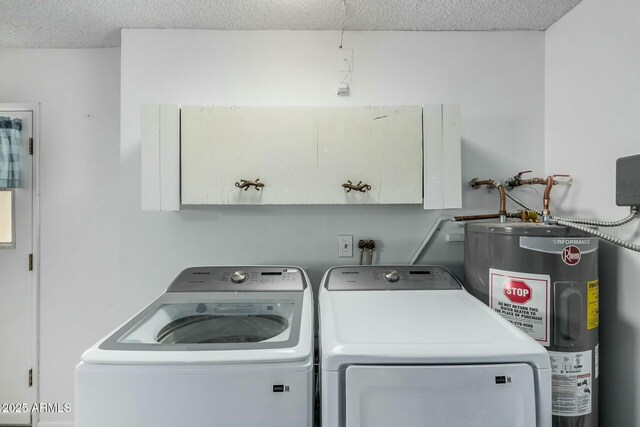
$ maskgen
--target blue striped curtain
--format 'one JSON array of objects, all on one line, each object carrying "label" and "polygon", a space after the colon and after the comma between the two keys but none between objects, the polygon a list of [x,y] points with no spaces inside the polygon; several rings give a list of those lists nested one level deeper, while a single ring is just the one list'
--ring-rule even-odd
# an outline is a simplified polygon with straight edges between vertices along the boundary
[{"label": "blue striped curtain", "polygon": [[20,185],[20,150],[19,135],[22,128],[22,121],[19,119],[11,119],[8,117],[0,117],[0,188],[18,188]]}]

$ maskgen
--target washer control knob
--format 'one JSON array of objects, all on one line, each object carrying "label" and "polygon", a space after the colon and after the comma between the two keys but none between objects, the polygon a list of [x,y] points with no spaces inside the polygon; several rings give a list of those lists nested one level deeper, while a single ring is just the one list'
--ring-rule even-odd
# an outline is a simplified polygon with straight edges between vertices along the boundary
[{"label": "washer control knob", "polygon": [[238,284],[242,283],[247,280],[248,276],[246,272],[241,271],[237,271],[231,274],[231,281],[236,284]]},{"label": "washer control knob", "polygon": [[399,281],[400,277],[397,271],[389,271],[382,274],[385,281],[389,282],[394,283]]}]

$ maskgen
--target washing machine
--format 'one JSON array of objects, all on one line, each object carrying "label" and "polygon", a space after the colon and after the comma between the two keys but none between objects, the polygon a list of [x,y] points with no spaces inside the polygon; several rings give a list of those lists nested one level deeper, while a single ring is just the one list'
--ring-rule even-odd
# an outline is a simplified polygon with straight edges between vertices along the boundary
[{"label": "washing machine", "polygon": [[85,352],[76,370],[76,427],[133,427],[222,426],[226,427],[285,426],[311,426],[314,397],[313,363],[314,355],[313,299],[308,277],[301,268],[281,266],[253,266],[249,267],[203,267],[189,268],[180,273],[163,294],[122,326]]},{"label": "washing machine", "polygon": [[458,280],[443,266],[349,266],[332,268],[324,275],[319,297],[322,427],[386,427],[390,426],[417,427],[551,427],[551,374],[549,357],[544,348],[465,291]]}]

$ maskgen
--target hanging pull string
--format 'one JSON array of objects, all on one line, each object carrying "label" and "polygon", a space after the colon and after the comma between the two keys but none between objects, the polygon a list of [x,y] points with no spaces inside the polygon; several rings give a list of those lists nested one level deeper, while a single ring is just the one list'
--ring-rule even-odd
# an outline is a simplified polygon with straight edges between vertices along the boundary
[{"label": "hanging pull string", "polygon": [[346,0],[339,0],[341,1],[335,5],[341,4],[343,8],[344,16],[344,17],[340,30],[340,37],[339,48],[342,49],[343,45],[344,28],[346,23],[348,19],[348,16],[346,4]]}]

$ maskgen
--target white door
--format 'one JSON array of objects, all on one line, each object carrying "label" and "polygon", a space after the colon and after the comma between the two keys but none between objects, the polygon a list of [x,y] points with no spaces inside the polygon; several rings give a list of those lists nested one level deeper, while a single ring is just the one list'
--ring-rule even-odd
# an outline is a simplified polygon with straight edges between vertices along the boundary
[{"label": "white door", "polygon": [[[34,289],[33,272],[31,271],[29,255],[33,253],[33,226],[32,157],[29,152],[29,143],[32,136],[33,122],[33,113],[29,111],[4,111],[0,107],[0,116],[23,120],[20,135],[20,145],[21,181],[20,188],[8,190],[0,189],[1,202],[5,209],[5,214],[9,209],[14,224],[9,233],[12,237],[8,243],[5,232],[4,243],[0,243],[0,337],[1,341],[0,354],[0,402],[3,406],[0,411],[0,425],[27,425],[31,423],[31,406],[35,400],[35,392],[31,379],[35,358]],[[7,215],[2,216],[6,226]]]},{"label": "white door", "polygon": [[346,427],[385,427],[392,426],[415,427],[531,427],[537,426],[536,415],[535,386],[532,368],[525,364],[504,364],[498,365],[372,366],[349,366],[346,371]]}]

